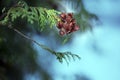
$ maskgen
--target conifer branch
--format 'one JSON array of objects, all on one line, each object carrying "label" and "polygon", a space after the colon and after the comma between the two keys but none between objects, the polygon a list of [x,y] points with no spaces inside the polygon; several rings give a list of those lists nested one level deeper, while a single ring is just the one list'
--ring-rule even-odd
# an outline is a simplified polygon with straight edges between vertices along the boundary
[{"label": "conifer branch", "polygon": [[[33,39],[23,33],[17,29],[13,28],[11,23],[9,23],[8,28],[11,29],[23,37],[29,40],[39,46],[43,49],[46,50],[56,56],[56,57],[59,61],[60,62],[62,63],[63,62],[63,58],[67,63],[68,65],[68,60],[69,60],[72,58],[73,58],[73,61],[75,57],[79,59],[81,59],[78,55],[74,54],[73,54],[70,52],[57,52],[51,49],[44,45],[39,43]],[[67,61],[67,57],[68,59]],[[70,58],[70,56],[71,56],[71,57]]]}]

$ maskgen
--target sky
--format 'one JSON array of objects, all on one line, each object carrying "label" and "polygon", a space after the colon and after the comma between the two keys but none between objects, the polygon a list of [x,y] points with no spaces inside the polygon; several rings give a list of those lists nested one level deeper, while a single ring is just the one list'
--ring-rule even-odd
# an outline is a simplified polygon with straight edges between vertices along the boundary
[{"label": "sky", "polygon": [[[82,60],[77,60],[76,58],[76,61],[71,60],[68,66],[65,62],[63,64],[59,63],[56,59],[53,60],[50,66],[51,71],[49,72],[54,80],[78,80],[78,78],[80,78],[79,80],[84,78],[84,80],[120,80],[120,26],[120,15],[119,17],[120,11],[119,7],[120,3],[120,0],[83,0],[85,7],[88,11],[97,15],[101,23],[102,24],[94,24],[93,32],[88,31],[80,34],[75,34],[71,43],[67,45],[65,45],[57,50],[58,51],[70,51],[79,55],[80,55],[81,59]],[[72,12],[77,13],[77,11],[78,9],[75,10],[73,5],[70,4],[69,0],[63,0],[63,6],[65,6],[66,13],[67,12]],[[27,79],[25,80],[39,80],[36,76],[37,74],[33,75],[29,75],[31,76],[29,78],[27,75]],[[48,59],[48,61],[42,61],[43,65],[47,65],[47,63],[48,63],[50,59]],[[40,41],[41,37],[39,37],[35,36],[34,39],[37,39],[35,40]],[[37,46],[35,46],[35,47],[38,52],[42,50]],[[44,39],[42,43],[46,43],[47,41],[48,40]],[[48,56],[43,54],[40,56],[44,57]],[[52,43],[55,43],[53,42],[55,41],[51,40]],[[38,62],[40,61],[38,58]]]}]

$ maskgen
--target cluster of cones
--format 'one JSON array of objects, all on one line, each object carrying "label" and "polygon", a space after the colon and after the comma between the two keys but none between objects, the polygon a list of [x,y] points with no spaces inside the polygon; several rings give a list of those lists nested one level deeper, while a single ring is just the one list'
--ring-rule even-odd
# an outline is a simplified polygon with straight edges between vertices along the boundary
[{"label": "cluster of cones", "polygon": [[79,26],[77,25],[76,24],[75,19],[73,17],[73,13],[61,13],[60,15],[60,19],[62,19],[58,22],[57,27],[59,29],[60,29],[59,33],[62,37],[63,36],[67,34],[69,34],[75,31],[79,30]]}]

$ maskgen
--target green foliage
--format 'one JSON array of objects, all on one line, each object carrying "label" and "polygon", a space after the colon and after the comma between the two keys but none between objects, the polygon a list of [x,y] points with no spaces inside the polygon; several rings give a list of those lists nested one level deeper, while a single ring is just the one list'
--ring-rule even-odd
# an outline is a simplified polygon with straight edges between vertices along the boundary
[{"label": "green foliage", "polygon": [[81,59],[78,55],[74,54],[73,54],[70,52],[55,52],[55,54],[57,58],[59,61],[60,62],[62,63],[64,59],[68,64],[68,59],[70,62],[71,58],[72,58],[74,61],[76,57],[77,58],[80,60]]},{"label": "green foliage", "polygon": [[[56,25],[56,24],[59,19],[57,16],[59,16],[57,15],[61,13],[57,11],[52,9],[51,10],[45,9],[47,8],[37,7],[32,7],[28,6],[25,2],[22,1],[18,2],[18,3],[15,7],[11,7],[8,11],[6,17],[5,16],[4,20],[1,21],[2,24],[6,24],[10,21],[13,22],[18,18],[24,19],[23,18],[28,20],[26,21],[32,24],[36,22],[38,22],[39,26],[38,28],[39,30],[43,30],[44,29],[46,25],[50,25],[51,28]],[[5,9],[4,7],[2,11],[5,11]]]},{"label": "green foliage", "polygon": [[72,35],[66,35],[68,36],[64,36],[66,37],[64,38],[62,43],[63,45],[67,43],[69,40],[71,36]]},{"label": "green foliage", "polygon": [[71,58],[74,60],[75,60],[75,58],[81,59],[78,55],[74,54],[73,54],[70,52],[57,52],[53,50],[52,50],[44,45],[40,45],[42,48],[48,51],[54,55],[55,55],[59,62],[62,63],[63,63],[63,59],[64,60],[68,63],[68,59],[70,62]]}]

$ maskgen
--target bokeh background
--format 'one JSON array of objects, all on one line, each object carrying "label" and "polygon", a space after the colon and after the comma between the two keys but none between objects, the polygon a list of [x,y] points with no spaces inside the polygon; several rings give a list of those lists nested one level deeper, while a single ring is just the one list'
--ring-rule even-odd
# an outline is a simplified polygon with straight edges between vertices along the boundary
[{"label": "bokeh background", "polygon": [[[45,31],[41,32],[37,30],[33,27],[37,26],[37,24],[32,25],[27,23],[25,20],[19,20],[21,19],[16,20],[15,24],[15,28],[28,35],[35,40],[40,43],[44,44],[48,46],[52,49],[56,51],[60,51],[62,52],[66,51],[70,51],[73,53],[78,54],[81,58],[81,60],[70,60],[69,65],[65,62],[61,64],[56,58],[54,55],[52,55],[35,44],[28,40],[24,38],[15,32],[11,30],[4,26],[0,26],[0,80],[120,80],[120,26],[120,11],[119,7],[120,3],[120,0],[29,0],[31,1],[25,0],[29,6],[39,6],[44,7],[50,9],[54,9],[63,12],[70,12],[74,13],[75,16],[78,23],[80,27],[80,30],[72,34],[69,39],[68,42],[63,45],[62,42],[64,39],[64,37],[59,36],[58,32],[55,27],[53,30],[48,27]],[[18,1],[15,0],[1,0],[0,3],[0,12],[5,7],[9,9],[9,7],[10,7]]]}]

